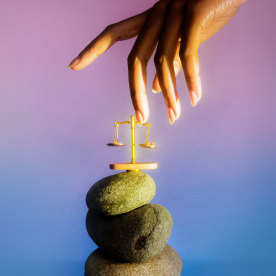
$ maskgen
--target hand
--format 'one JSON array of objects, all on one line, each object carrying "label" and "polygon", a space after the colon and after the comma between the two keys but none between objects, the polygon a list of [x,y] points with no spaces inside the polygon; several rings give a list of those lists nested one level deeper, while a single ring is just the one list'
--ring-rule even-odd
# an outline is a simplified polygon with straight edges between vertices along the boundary
[{"label": "hand", "polygon": [[80,70],[87,66],[108,49],[117,41],[126,40],[138,36],[132,49],[128,57],[129,81],[131,96],[136,115],[138,122],[142,123],[147,121],[149,116],[149,111],[148,102],[146,94],[147,64],[157,46],[154,59],[157,73],[154,79],[152,89],[156,93],[162,91],[168,111],[169,118],[171,123],[178,119],[181,113],[181,109],[178,94],[176,87],[176,76],[183,67],[185,77],[191,100],[191,104],[195,106],[201,98],[202,92],[199,70],[199,64],[197,51],[200,44],[207,40],[217,32],[232,18],[239,8],[246,0],[160,0],[150,9],[142,13],[114,24],[110,25],[87,46],[71,63],[69,67],[74,70]]}]

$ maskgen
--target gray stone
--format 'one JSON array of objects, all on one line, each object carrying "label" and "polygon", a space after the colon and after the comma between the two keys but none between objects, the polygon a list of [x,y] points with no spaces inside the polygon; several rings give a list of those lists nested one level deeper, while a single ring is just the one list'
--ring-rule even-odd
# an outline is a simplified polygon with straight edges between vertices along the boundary
[{"label": "gray stone", "polygon": [[105,255],[98,249],[93,252],[88,258],[85,265],[85,276],[180,276],[182,269],[183,265],[180,257],[178,254],[171,246],[167,245],[163,251],[156,257],[149,260],[145,262],[139,263],[125,263],[113,260]]},{"label": "gray stone", "polygon": [[142,172],[125,172],[106,177],[100,180],[91,187],[87,194],[86,201],[88,208],[94,212],[102,213],[102,214],[110,216],[126,213],[144,205],[150,202],[154,196],[156,191],[156,187],[154,182],[152,178],[148,175]]},{"label": "gray stone", "polygon": [[173,223],[172,217],[167,209],[157,204],[149,204],[122,215],[107,217],[98,215],[89,210],[88,212],[86,222],[87,231],[95,243],[106,253],[124,261],[133,262],[139,262],[144,261],[158,255],[164,248],[170,236]]}]

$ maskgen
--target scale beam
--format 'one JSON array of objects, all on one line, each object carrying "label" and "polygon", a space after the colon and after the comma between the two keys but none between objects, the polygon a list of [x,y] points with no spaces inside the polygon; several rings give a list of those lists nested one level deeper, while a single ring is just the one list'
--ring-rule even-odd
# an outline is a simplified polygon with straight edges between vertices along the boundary
[{"label": "scale beam", "polygon": [[155,169],[158,167],[158,163],[154,162],[148,162],[138,163],[136,162],[135,153],[135,125],[144,126],[148,127],[147,128],[147,133],[146,140],[145,144],[139,144],[139,146],[152,149],[156,148],[155,144],[154,143],[150,141],[150,137],[149,132],[151,128],[151,124],[150,123],[146,123],[140,124],[136,121],[135,122],[135,118],[133,115],[130,117],[130,121],[116,122],[114,124],[115,128],[114,139],[113,143],[106,144],[109,146],[124,146],[124,144],[119,142],[118,139],[118,129],[119,125],[130,124],[130,128],[131,148],[131,159],[130,163],[118,163],[110,164],[110,168],[116,170],[138,171],[141,170]]}]

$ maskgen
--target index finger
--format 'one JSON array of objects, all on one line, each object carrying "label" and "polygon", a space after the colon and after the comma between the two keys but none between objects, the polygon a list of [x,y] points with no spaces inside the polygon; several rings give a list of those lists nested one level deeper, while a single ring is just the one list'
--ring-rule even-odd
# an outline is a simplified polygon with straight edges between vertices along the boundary
[{"label": "index finger", "polygon": [[107,26],[102,33],[101,33],[85,47],[75,59],[70,63],[69,68],[74,70],[78,70],[82,69],[86,67],[95,60],[98,56],[102,54],[106,51],[116,42],[122,40],[126,40],[137,36],[140,30],[144,24],[146,20],[149,10],[147,11],[111,25]]}]

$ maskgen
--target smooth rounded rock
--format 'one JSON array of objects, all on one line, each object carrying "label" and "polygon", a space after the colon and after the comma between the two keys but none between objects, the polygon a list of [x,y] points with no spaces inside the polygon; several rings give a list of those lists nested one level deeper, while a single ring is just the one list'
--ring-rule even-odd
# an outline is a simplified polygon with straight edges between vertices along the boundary
[{"label": "smooth rounded rock", "polygon": [[156,191],[156,187],[154,182],[152,178],[148,175],[142,172],[125,172],[106,177],[100,180],[93,185],[88,192],[86,197],[86,201],[88,208],[94,212],[100,213],[109,216],[117,215],[121,214],[126,213],[142,206],[150,202],[154,196]]},{"label": "smooth rounded rock", "polygon": [[93,252],[88,258],[85,265],[85,276],[180,276],[183,266],[181,258],[178,254],[171,246],[167,245],[163,251],[156,257],[149,260],[145,262],[139,263],[125,263],[114,260],[106,256],[98,249]]},{"label": "smooth rounded rock", "polygon": [[163,250],[170,236],[173,223],[172,218],[168,210],[160,205],[154,204],[149,204],[122,215],[107,217],[98,215],[89,210],[86,219],[86,225],[88,233],[95,243],[105,252],[124,261],[133,262],[141,262],[156,256]]}]

